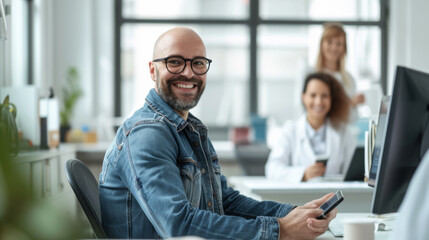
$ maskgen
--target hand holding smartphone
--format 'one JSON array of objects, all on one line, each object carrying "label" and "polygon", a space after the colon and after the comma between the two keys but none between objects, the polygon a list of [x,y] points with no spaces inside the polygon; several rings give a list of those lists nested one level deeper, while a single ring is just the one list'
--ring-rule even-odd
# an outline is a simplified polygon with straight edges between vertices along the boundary
[{"label": "hand holding smartphone", "polygon": [[345,199],[341,191],[339,190],[319,207],[319,208],[323,210],[323,213],[316,219],[322,219],[326,218],[326,217],[331,210],[332,210]]}]

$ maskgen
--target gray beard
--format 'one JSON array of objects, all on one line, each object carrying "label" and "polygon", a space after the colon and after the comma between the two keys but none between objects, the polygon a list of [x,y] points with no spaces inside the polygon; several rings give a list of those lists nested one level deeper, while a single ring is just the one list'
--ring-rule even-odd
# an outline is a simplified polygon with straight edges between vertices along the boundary
[{"label": "gray beard", "polygon": [[[202,94],[204,89],[200,91],[192,101],[188,101],[182,100],[175,96],[171,89],[171,84],[169,84],[167,80],[166,89],[163,89],[160,83],[159,79],[158,78],[157,84],[158,92],[160,97],[172,108],[180,111],[189,110],[196,106]],[[201,88],[201,85],[198,87]]]}]

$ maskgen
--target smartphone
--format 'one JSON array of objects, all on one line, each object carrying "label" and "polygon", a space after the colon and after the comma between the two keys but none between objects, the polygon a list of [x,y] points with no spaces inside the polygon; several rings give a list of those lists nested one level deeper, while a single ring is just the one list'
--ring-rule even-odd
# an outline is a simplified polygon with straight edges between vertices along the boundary
[{"label": "smartphone", "polygon": [[320,162],[323,163],[323,164],[325,167],[329,158],[326,156],[317,156],[316,158],[316,162]]},{"label": "smartphone", "polygon": [[328,214],[333,209],[344,200],[344,197],[341,191],[339,190],[319,207],[319,208],[323,210],[323,213],[316,219],[324,219]]},{"label": "smartphone", "polygon": [[320,162],[325,166],[326,166],[328,159],[317,159],[316,162]]}]

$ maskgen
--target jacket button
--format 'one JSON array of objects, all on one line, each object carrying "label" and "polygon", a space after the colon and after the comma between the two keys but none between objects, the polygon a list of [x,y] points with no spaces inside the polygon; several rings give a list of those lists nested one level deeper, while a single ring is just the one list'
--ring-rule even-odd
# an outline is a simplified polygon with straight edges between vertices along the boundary
[{"label": "jacket button", "polygon": [[193,143],[194,147],[198,147],[198,142],[195,142]]},{"label": "jacket button", "polygon": [[212,207],[212,202],[207,202],[207,206],[210,207]]},{"label": "jacket button", "polygon": [[205,174],[206,171],[205,168],[201,168],[201,173],[204,174]]}]

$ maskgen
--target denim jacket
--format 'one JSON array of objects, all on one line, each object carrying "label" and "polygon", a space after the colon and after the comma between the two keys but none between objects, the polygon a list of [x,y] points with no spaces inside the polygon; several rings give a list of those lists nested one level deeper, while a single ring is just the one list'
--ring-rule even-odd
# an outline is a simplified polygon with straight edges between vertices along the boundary
[{"label": "denim jacket", "polygon": [[208,128],[190,113],[187,120],[183,119],[168,105],[160,97],[153,88],[147,96],[145,105],[124,122],[118,130],[115,138],[105,155],[99,181],[101,211],[103,227],[109,238],[147,238],[154,239],[181,236],[198,236],[209,239],[278,239],[279,233],[278,217],[282,217],[289,213],[294,206],[287,204],[281,204],[269,201],[260,202],[241,195],[235,190],[227,186],[226,178],[221,173],[218,157],[207,135]]}]

